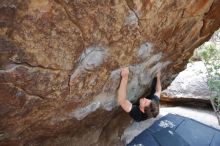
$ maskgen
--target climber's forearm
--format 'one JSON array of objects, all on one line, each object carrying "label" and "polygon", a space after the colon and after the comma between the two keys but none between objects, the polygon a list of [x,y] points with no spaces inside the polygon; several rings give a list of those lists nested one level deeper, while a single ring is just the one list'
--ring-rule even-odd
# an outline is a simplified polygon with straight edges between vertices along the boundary
[{"label": "climber's forearm", "polygon": [[129,71],[128,67],[124,67],[126,68],[122,68],[121,71],[121,77],[122,77],[119,88],[118,93],[118,101],[119,105],[123,108],[122,109],[128,113],[131,111],[132,106],[131,102],[127,99],[127,93],[126,95],[127,90],[127,86],[128,82]]},{"label": "climber's forearm", "polygon": [[128,77],[122,77],[120,84],[120,86],[118,92],[118,101],[119,103],[124,102],[125,102],[126,99],[127,101],[127,93],[126,95],[127,89]]},{"label": "climber's forearm", "polygon": [[160,75],[158,76],[157,77],[156,89],[156,93],[160,96],[162,88],[161,86],[161,82]]},{"label": "climber's forearm", "polygon": [[132,106],[131,102],[127,99],[127,94],[126,96],[127,88],[128,76],[124,76],[126,77],[122,77],[120,85],[118,92],[118,102],[122,108],[122,109],[128,113],[131,111]]}]

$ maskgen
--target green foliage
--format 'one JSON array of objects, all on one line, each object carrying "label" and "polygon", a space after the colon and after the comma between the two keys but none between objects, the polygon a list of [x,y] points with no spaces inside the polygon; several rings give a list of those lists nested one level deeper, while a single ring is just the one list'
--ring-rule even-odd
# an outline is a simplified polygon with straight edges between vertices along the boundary
[{"label": "green foliage", "polygon": [[218,109],[220,109],[220,49],[213,43],[207,42],[209,43],[206,43],[199,48],[198,53],[204,63],[205,66],[207,71],[208,77],[208,83],[207,81],[210,91],[211,89],[212,94],[211,97],[217,100],[214,100],[217,105]]}]

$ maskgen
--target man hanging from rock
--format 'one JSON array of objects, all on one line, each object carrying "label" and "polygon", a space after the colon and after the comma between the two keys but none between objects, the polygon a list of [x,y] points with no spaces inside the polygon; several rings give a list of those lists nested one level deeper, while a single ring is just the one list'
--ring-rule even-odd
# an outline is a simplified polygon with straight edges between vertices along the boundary
[{"label": "man hanging from rock", "polygon": [[127,92],[127,87],[129,72],[129,68],[127,67],[121,69],[121,75],[122,79],[121,80],[118,92],[118,102],[124,111],[128,113],[136,122],[139,122],[150,118],[155,117],[159,114],[159,105],[161,90],[161,84],[160,77],[161,73],[159,72],[158,72],[156,77],[153,80],[151,88],[151,93],[149,97],[144,97],[140,98],[138,104],[133,104],[127,99],[126,90]]}]

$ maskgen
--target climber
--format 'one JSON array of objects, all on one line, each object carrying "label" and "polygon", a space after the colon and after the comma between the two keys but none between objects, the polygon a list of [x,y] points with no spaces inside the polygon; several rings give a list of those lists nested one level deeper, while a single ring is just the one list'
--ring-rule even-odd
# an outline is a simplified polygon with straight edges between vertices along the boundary
[{"label": "climber", "polygon": [[159,114],[159,103],[161,91],[161,86],[160,75],[161,75],[160,71],[158,72],[156,77],[153,80],[151,87],[151,93],[149,97],[144,97],[140,98],[138,104],[132,104],[127,98],[126,94],[128,79],[129,72],[129,68],[127,67],[121,69],[121,77],[122,77],[119,88],[118,93],[118,102],[124,111],[128,113],[135,121],[139,122],[150,118],[155,117]]}]

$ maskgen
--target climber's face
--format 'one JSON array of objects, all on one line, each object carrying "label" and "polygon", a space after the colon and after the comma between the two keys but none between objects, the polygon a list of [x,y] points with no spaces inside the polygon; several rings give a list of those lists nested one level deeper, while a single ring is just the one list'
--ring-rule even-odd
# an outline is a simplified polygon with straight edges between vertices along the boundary
[{"label": "climber's face", "polygon": [[139,102],[140,102],[140,107],[144,108],[145,107],[149,106],[151,102],[151,100],[145,98],[141,98]]}]

